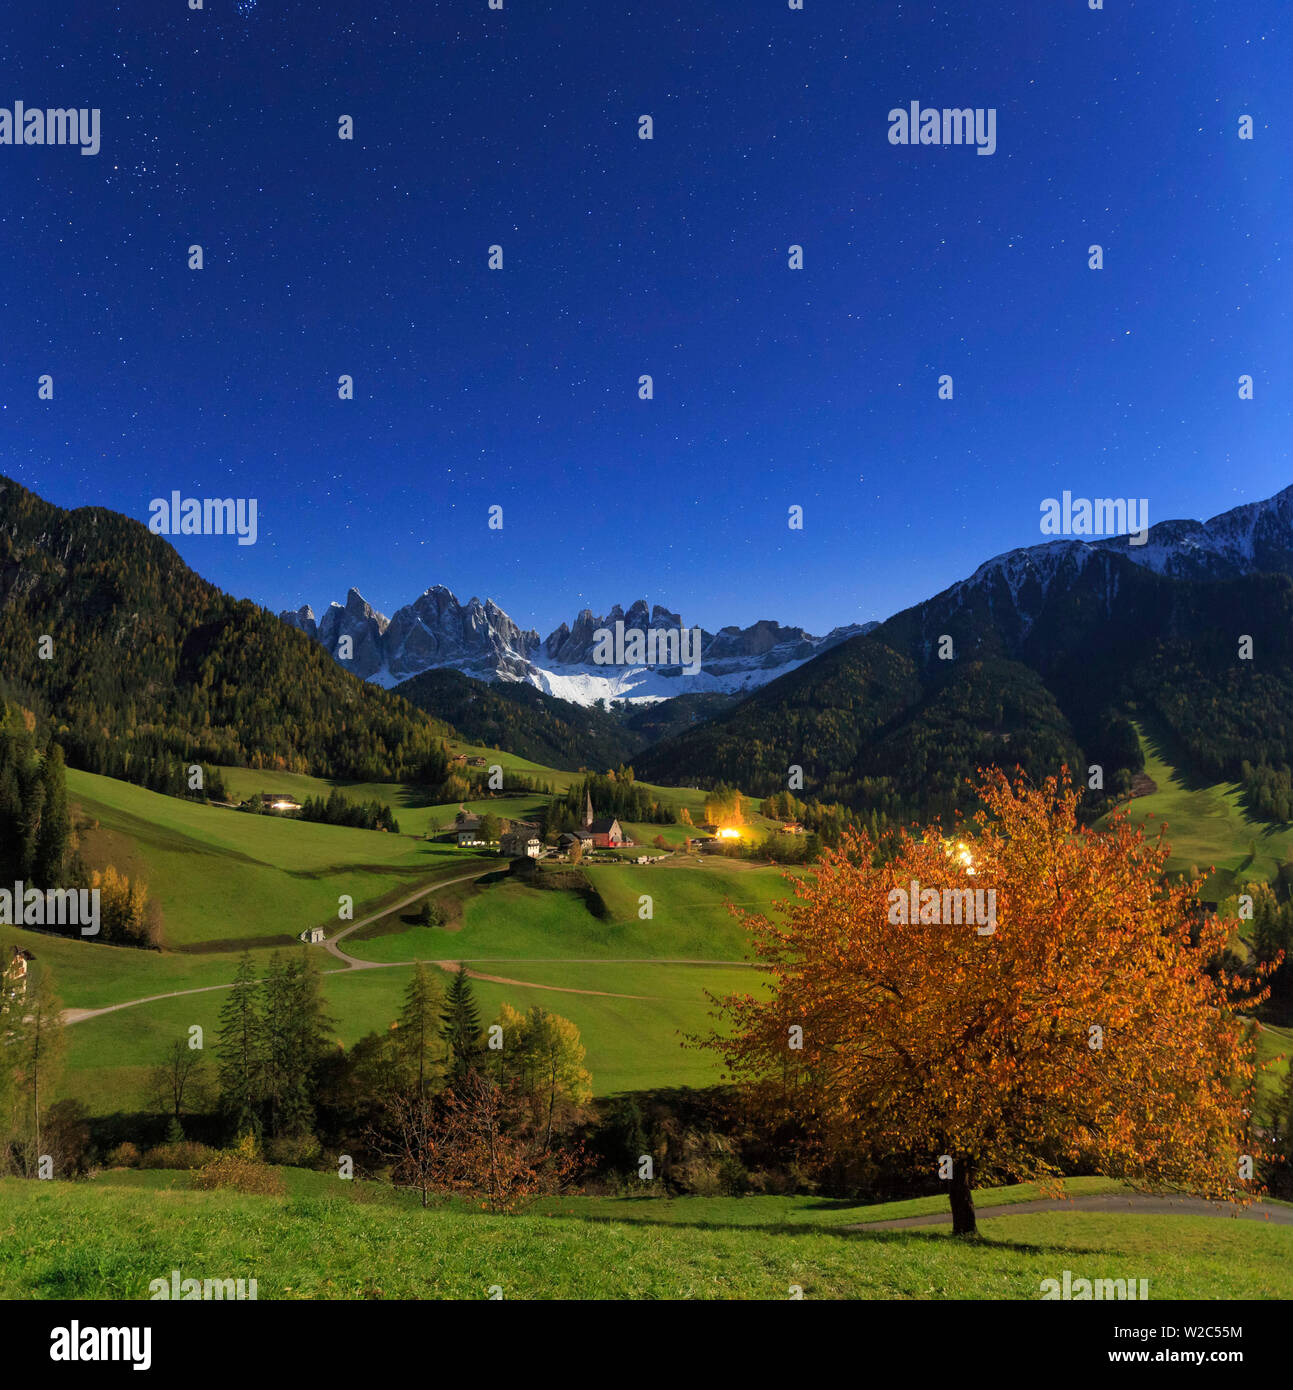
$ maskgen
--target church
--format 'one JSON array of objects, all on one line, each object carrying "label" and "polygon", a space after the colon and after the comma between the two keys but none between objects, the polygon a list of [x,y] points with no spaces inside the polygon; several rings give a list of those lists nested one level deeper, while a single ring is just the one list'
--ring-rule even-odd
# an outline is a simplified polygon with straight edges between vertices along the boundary
[{"label": "church", "polygon": [[595,818],[590,792],[586,794],[586,803],[582,827],[574,832],[562,836],[560,842],[563,849],[568,849],[569,843],[576,839],[582,841],[586,847],[607,848],[619,847],[627,842],[617,819],[613,818]]}]

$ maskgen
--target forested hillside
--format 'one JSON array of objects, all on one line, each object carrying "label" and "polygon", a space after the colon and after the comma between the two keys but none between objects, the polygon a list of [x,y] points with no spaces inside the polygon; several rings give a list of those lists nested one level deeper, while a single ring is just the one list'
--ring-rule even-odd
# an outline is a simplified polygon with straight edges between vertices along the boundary
[{"label": "forested hillside", "polygon": [[[1048,588],[961,584],[792,672],[716,719],[634,758],[640,776],[659,782],[736,783],[759,795],[786,788],[789,767],[802,766],[805,792],[894,815],[946,813],[978,764],[1020,765],[1035,776],[1068,764],[1085,781],[1088,766],[1100,765],[1104,794],[1126,790],[1143,759],[1127,714],[1134,709],[1151,716],[1177,741],[1192,771],[1207,778],[1244,780],[1256,811],[1282,819],[1293,810],[1288,759],[1293,703],[1293,581],[1282,575],[1254,575],[1218,581],[1172,580],[1135,566],[1117,554],[1103,553]],[[945,637],[951,640],[950,660],[937,655]]]},{"label": "forested hillside", "polygon": [[452,731],[400,698],[348,675],[319,646],[251,602],[233,600],[189,570],[169,544],[138,522],[101,508],[59,509],[7,479],[0,478],[0,689],[53,725],[71,765],[168,789],[179,767],[191,763],[249,765],[367,780],[442,780],[445,767],[442,738]]}]

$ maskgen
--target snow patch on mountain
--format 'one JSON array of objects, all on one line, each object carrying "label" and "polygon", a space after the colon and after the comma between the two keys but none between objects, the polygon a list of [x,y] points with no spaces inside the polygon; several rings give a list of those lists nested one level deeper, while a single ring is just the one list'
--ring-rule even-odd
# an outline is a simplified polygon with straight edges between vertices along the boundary
[{"label": "snow patch on mountain", "polygon": [[680,667],[600,665],[593,660],[597,632],[623,622],[626,629],[677,629],[683,625],[679,614],[640,599],[626,610],[617,605],[601,618],[584,608],[570,625],[563,623],[543,640],[534,630],[521,630],[495,602],[473,598],[463,605],[449,589],[436,585],[389,618],[373,609],[353,587],[344,604],[332,603],[319,622],[308,605],[280,615],[283,620],[322,644],[344,667],[374,683],[388,688],[427,670],[448,667],[486,681],[523,681],[555,696],[587,707],[602,699],[646,703],[692,693],[740,693],[759,687],[876,624],[848,625],[817,638],[800,629],[763,619],[747,628],[725,627],[715,634],[701,632],[701,671],[689,675]]}]

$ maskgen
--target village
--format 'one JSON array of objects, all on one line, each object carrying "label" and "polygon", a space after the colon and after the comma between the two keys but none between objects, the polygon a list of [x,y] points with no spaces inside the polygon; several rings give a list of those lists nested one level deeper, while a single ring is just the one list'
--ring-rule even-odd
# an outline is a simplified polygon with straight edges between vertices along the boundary
[{"label": "village", "polygon": [[[581,858],[586,851],[634,847],[635,842],[626,835],[616,817],[595,817],[590,794],[586,799],[582,826],[552,838],[556,843],[546,844],[538,822],[523,820],[501,820],[488,813],[480,815],[460,807],[449,833],[460,848],[492,848],[496,843],[500,854],[508,858],[555,858],[560,859]],[[637,862],[648,863],[650,856],[642,855]]]}]

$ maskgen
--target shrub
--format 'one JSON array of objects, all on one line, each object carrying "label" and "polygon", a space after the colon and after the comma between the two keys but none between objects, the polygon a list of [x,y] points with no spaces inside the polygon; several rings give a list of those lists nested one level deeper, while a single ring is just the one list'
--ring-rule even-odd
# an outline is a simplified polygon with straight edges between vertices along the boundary
[{"label": "shrub", "polygon": [[89,1168],[90,1142],[90,1128],[84,1105],[76,1100],[66,1099],[55,1102],[47,1109],[41,1134],[42,1154],[51,1157],[55,1173],[59,1176],[71,1178],[81,1176]]},{"label": "shrub", "polygon": [[269,1162],[273,1164],[308,1168],[316,1166],[321,1154],[320,1144],[312,1134],[298,1137],[285,1137],[269,1140],[266,1145],[266,1152]]},{"label": "shrub", "polygon": [[428,898],[423,901],[417,916],[417,920],[420,925],[431,927],[439,927],[444,925],[446,918],[445,912],[440,904]]},{"label": "shrub", "polygon": [[193,1185],[200,1190],[229,1190],[264,1195],[282,1195],[286,1190],[280,1173],[256,1159],[247,1156],[241,1149],[222,1152],[194,1172]]},{"label": "shrub", "polygon": [[132,1168],[140,1165],[140,1153],[137,1147],[131,1142],[127,1141],[110,1150],[106,1157],[106,1165],[110,1168]]},{"label": "shrub", "polygon": [[147,1169],[194,1169],[209,1161],[218,1152],[208,1146],[194,1141],[185,1141],[180,1143],[161,1144],[149,1150],[140,1161],[140,1167]]}]

